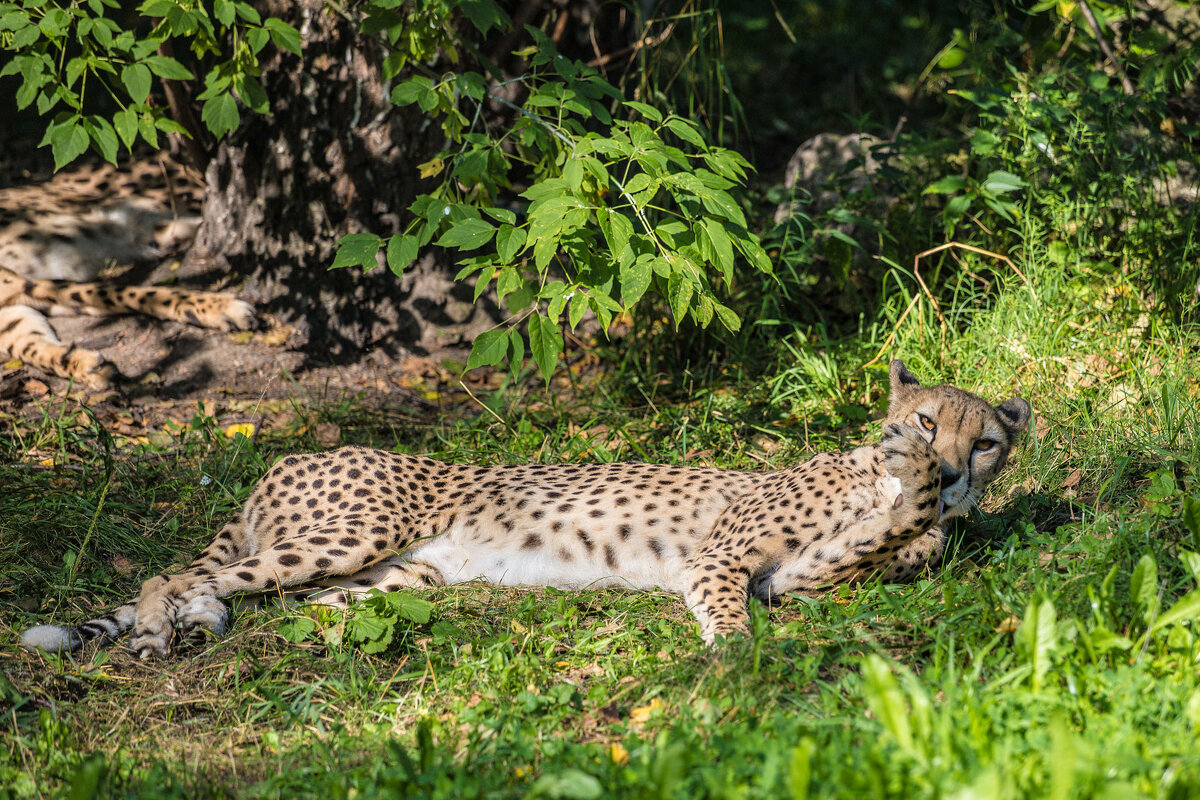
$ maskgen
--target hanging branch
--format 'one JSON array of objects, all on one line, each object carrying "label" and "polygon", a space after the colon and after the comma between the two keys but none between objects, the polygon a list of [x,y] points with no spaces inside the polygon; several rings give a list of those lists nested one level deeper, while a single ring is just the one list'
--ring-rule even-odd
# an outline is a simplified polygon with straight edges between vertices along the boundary
[{"label": "hanging branch", "polygon": [[1080,0],[1079,6],[1100,47],[1101,51],[1118,72],[1125,95],[1134,95],[1134,88],[1131,81],[1102,32],[1095,16],[1087,0]]}]

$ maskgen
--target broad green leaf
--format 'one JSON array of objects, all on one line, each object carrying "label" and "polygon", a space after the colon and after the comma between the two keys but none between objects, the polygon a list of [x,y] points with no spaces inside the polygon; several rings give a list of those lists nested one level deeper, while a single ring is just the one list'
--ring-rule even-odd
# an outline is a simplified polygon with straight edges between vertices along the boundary
[{"label": "broad green leaf", "polygon": [[579,324],[589,307],[587,296],[580,292],[576,292],[572,298],[568,316],[568,321],[571,329],[574,330]]},{"label": "broad green leaf", "polygon": [[483,366],[492,366],[500,363],[509,347],[509,333],[507,329],[498,328],[481,333],[475,339],[467,363],[467,370]]},{"label": "broad green leaf", "polygon": [[724,226],[717,220],[710,218],[704,218],[702,225],[702,229],[713,249],[713,263],[723,272],[727,280],[731,279],[734,266],[733,248]]},{"label": "broad green leaf", "polygon": [[144,62],[154,74],[165,79],[178,80],[190,80],[194,78],[193,73],[187,69],[175,59],[165,56],[153,55],[145,58]]},{"label": "broad green leaf", "polygon": [[1200,500],[1194,497],[1186,497],[1183,503],[1182,516],[1182,520],[1185,526],[1191,535],[1192,546],[1200,551]]},{"label": "broad green leaf", "polygon": [[522,228],[516,228],[508,224],[503,224],[496,235],[497,255],[502,263],[511,263],[519,251],[526,245],[526,231]]},{"label": "broad green leaf", "polygon": [[997,170],[990,173],[983,182],[982,187],[984,190],[995,193],[1006,193],[1015,191],[1025,187],[1027,184],[1018,177],[1007,171]]},{"label": "broad green leaf", "polygon": [[150,90],[152,78],[149,68],[143,64],[129,64],[122,69],[121,76],[122,83],[135,105],[140,105],[145,102]]},{"label": "broad green leaf", "polygon": [[1153,614],[1157,600],[1157,565],[1155,559],[1150,553],[1146,553],[1140,558],[1133,571],[1130,581],[1130,599],[1143,613],[1144,617],[1148,620]]},{"label": "broad green leaf", "polygon": [[275,45],[297,56],[302,55],[302,40],[298,31],[288,23],[281,19],[272,17],[267,19],[264,25]]},{"label": "broad green leaf", "polygon": [[1044,677],[1051,665],[1051,657],[1057,646],[1056,611],[1052,602],[1048,599],[1044,599],[1039,603],[1030,602],[1021,625],[1016,634],[1016,640],[1018,651],[1030,669],[1032,686],[1035,692],[1040,691]]},{"label": "broad green leaf", "polygon": [[69,163],[83,153],[87,148],[89,140],[88,133],[79,122],[77,118],[73,118],[68,122],[57,126],[50,136],[50,143],[56,170]]},{"label": "broad green leaf", "polygon": [[236,13],[231,0],[215,0],[213,13],[215,18],[224,26],[229,27],[234,21]]},{"label": "broad green leaf", "polygon": [[732,332],[736,332],[740,329],[741,321],[738,315],[732,310],[718,302],[714,301],[714,310],[717,317],[725,328]]},{"label": "broad green leaf", "polygon": [[233,131],[238,125],[240,117],[234,98],[228,93],[222,93],[205,101],[202,108],[201,118],[210,131],[218,138],[229,132]]},{"label": "broad green leaf", "polygon": [[1165,627],[1181,622],[1200,618],[1200,590],[1193,590],[1175,603],[1172,607],[1158,617],[1149,632],[1151,634]]},{"label": "broad green leaf", "polygon": [[98,116],[91,116],[85,121],[84,126],[91,140],[95,144],[97,149],[105,160],[115,165],[119,147],[118,136],[112,125],[106,118]]},{"label": "broad green leaf", "polygon": [[1187,568],[1194,580],[1200,583],[1200,553],[1182,549],[1178,552],[1181,560]]},{"label": "broad green leaf", "polygon": [[932,183],[924,189],[924,194],[951,194],[962,190],[968,185],[968,181],[962,176],[950,175],[942,178]]},{"label": "broad green leaf", "polygon": [[902,749],[912,752],[914,745],[908,707],[903,693],[888,664],[879,655],[871,654],[862,663],[862,693],[867,704],[880,724],[895,740]]},{"label": "broad green leaf", "polygon": [[548,384],[558,360],[558,355],[563,349],[563,343],[562,336],[557,324],[541,314],[533,314],[528,321],[530,350],[544,380]]},{"label": "broad green leaf", "polygon": [[490,224],[480,219],[468,219],[454,225],[435,243],[442,247],[455,247],[461,250],[471,250],[479,248],[490,241],[496,229]]},{"label": "broad green leaf", "polygon": [[523,338],[518,330],[514,328],[509,331],[509,343],[507,353],[509,365],[510,375],[513,381],[517,380],[522,365],[525,357],[525,343]]},{"label": "broad green leaf", "polygon": [[641,103],[634,100],[626,100],[624,105],[633,109],[639,114],[645,118],[657,122],[662,122],[662,114],[659,109],[649,106],[645,103]]},{"label": "broad green leaf", "polygon": [[404,270],[415,261],[419,248],[417,238],[412,235],[396,234],[389,239],[386,256],[389,268],[396,276],[401,276]]},{"label": "broad green leaf", "polygon": [[670,119],[666,122],[666,127],[674,133],[680,138],[701,150],[706,149],[707,145],[694,123],[680,118],[675,117]]},{"label": "broad green leaf", "polygon": [[351,266],[361,266],[368,270],[373,269],[377,264],[377,254],[382,242],[382,238],[372,233],[357,233],[344,236],[339,243],[339,249],[329,269]]},{"label": "broad green leaf", "polygon": [[611,210],[604,210],[599,216],[601,229],[604,235],[611,253],[619,254],[625,249],[634,230],[632,222],[622,212]]},{"label": "broad green leaf", "polygon": [[114,114],[113,123],[116,131],[127,148],[131,150],[134,142],[137,136],[137,128],[138,124],[137,113],[132,109],[125,109]]},{"label": "broad green leaf", "polygon": [[424,76],[414,76],[396,86],[391,93],[391,103],[402,106],[412,104],[432,89],[433,84],[431,80]]},{"label": "broad green leaf", "polygon": [[283,638],[292,643],[300,643],[316,630],[317,624],[313,619],[303,616],[286,619],[278,627],[278,631]]},{"label": "broad green leaf", "polygon": [[620,271],[621,296],[626,308],[631,308],[642,297],[649,286],[652,278],[651,257],[643,256],[626,264],[622,263]]},{"label": "broad green leaf", "polygon": [[695,286],[693,279],[686,271],[681,270],[670,275],[668,282],[668,299],[677,328],[684,318],[689,307],[693,294]]}]

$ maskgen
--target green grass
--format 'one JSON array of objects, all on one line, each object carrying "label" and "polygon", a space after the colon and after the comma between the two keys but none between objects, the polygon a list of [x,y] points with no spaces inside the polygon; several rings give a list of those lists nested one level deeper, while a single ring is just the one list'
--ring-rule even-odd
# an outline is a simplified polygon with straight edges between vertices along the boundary
[{"label": "green grass", "polygon": [[[1172,625],[1154,624],[1196,586],[1200,541],[1194,465],[1200,457],[1193,327],[1158,314],[1133,282],[1107,281],[1033,256],[984,296],[944,292],[945,330],[927,299],[920,299],[889,349],[925,380],[952,380],[996,400],[1018,393],[1033,402],[1038,423],[979,515],[956,528],[946,561],[910,585],[866,585],[818,598],[788,598],[774,610],[752,602],[753,636],[707,651],[682,603],[674,596],[462,586],[424,593],[433,606],[428,623],[396,622],[394,640],[378,655],[352,645],[337,615],[317,615],[307,636],[285,639],[293,614],[275,609],[243,612],[227,638],[180,650],[164,662],[137,663],[117,645],[64,658],[4,650],[0,791],[15,796],[103,793],[134,796],[727,797],[1192,797],[1200,793],[1200,644],[1195,627],[1200,605],[1184,607]],[[856,406],[882,409],[883,366],[862,367],[910,300],[901,294],[891,299],[872,334],[803,345],[804,357],[739,381],[699,372],[688,380],[623,371],[584,372],[565,401],[517,385],[487,399],[504,423],[487,413],[417,423],[401,409],[372,417],[352,402],[298,410],[298,424],[337,421],[348,439],[465,462],[643,459],[749,468],[786,466],[811,451],[872,438],[878,430]],[[147,576],[187,561],[279,454],[315,447],[308,434],[229,440],[214,420],[198,418],[168,451],[109,449],[88,421],[49,414],[35,426],[20,422],[0,478],[0,561],[5,609],[0,633],[10,645],[35,620],[77,620],[127,598]]]}]

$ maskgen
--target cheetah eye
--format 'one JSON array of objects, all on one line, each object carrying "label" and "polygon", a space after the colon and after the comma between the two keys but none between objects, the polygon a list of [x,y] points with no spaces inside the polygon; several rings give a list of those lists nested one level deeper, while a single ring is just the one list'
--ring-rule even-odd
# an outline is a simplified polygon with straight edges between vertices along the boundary
[{"label": "cheetah eye", "polygon": [[937,426],[935,422],[928,417],[922,414],[918,414],[919,420],[921,424],[926,430],[931,431],[935,430]]},{"label": "cheetah eye", "polygon": [[997,443],[993,440],[985,439],[981,439],[976,442],[974,446],[975,451],[986,452],[995,448]]}]

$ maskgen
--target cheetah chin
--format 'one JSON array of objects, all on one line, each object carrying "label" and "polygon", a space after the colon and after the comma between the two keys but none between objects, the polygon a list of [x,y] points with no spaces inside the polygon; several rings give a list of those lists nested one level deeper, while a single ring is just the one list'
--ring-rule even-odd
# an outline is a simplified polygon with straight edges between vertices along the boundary
[{"label": "cheetah chin", "polygon": [[783,471],[752,472],[638,463],[471,466],[359,447],[283,458],[260,480],[249,499],[185,571],[146,580],[137,599],[104,616],[72,627],[38,625],[25,633],[23,644],[55,653],[134,630],[130,645],[142,658],[165,655],[177,634],[223,633],[227,622],[223,598],[236,593],[285,593],[294,598],[341,606],[370,592],[481,580],[500,585],[661,589],[680,594],[697,619],[705,642],[746,630],[748,593],[769,601],[788,592],[819,592],[838,584],[880,577],[887,582],[909,579],[944,550],[943,522],[968,513],[1004,466],[1014,442],[1030,421],[1030,404],[1017,397],[996,406],[950,385],[923,387],[899,360],[890,368],[891,398],[880,442],[844,452],[823,453]]}]

